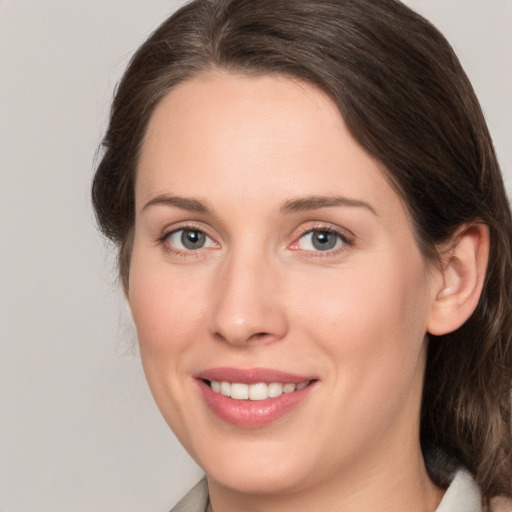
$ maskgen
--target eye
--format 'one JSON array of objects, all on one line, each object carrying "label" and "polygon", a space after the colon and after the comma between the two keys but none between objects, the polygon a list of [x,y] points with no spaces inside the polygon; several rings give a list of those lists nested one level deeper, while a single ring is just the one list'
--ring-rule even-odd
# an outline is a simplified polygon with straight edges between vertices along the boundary
[{"label": "eye", "polygon": [[211,238],[202,231],[197,229],[192,229],[182,228],[184,229],[179,229],[167,235],[166,239],[167,243],[177,250],[186,251],[193,251],[210,247],[216,247],[217,245]]},{"label": "eye", "polygon": [[311,230],[307,232],[299,238],[294,247],[306,251],[330,251],[338,249],[348,242],[342,235],[332,230],[321,229],[319,230]]}]

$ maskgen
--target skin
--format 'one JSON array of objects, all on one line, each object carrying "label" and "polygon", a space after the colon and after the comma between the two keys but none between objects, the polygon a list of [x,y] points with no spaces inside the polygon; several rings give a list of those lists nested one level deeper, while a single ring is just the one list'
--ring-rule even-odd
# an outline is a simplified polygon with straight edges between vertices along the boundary
[{"label": "skin", "polygon": [[[174,88],[154,111],[143,143],[136,184],[136,222],[127,296],[137,328],[144,369],[156,403],[177,437],[207,474],[214,512],[245,511],[434,511],[443,494],[427,477],[419,444],[419,414],[426,353],[425,336],[445,282],[441,270],[427,264],[416,244],[403,204],[378,165],[351,137],[335,105],[322,93],[311,86],[274,76],[250,77],[219,72],[204,74]],[[199,371],[219,366],[273,368],[318,379],[305,399],[282,419],[262,427],[247,429],[223,422],[207,408],[193,376]],[[313,229],[338,231],[342,235],[333,251],[316,250],[307,233]],[[203,248],[188,250],[179,245],[179,235],[167,235],[185,227],[204,232],[208,237]],[[344,197],[358,204],[309,205],[304,211],[282,206],[310,197]],[[190,209],[192,202],[161,201],[163,196],[198,200],[208,211]]]}]

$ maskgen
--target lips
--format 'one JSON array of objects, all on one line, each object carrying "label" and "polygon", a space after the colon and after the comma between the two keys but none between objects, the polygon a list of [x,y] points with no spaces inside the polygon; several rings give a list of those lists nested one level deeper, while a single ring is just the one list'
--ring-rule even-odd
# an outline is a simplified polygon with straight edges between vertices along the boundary
[{"label": "lips", "polygon": [[218,417],[228,423],[241,427],[250,428],[259,427],[273,423],[287,414],[304,400],[318,380],[308,376],[303,376],[275,370],[263,369],[213,368],[200,373],[195,376],[205,401],[210,410]]}]

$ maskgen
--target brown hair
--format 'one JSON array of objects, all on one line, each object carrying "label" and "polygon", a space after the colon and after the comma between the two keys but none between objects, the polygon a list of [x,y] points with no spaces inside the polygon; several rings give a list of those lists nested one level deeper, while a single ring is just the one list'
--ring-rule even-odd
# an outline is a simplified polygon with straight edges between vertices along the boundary
[{"label": "brown hair", "polygon": [[492,142],[477,99],[465,73],[447,41],[429,22],[395,0],[196,0],[181,8],[155,31],[134,56],[115,94],[108,130],[103,141],[103,153],[94,180],[92,194],[98,222],[104,234],[119,245],[120,275],[127,288],[134,219],[134,184],[138,156],[147,124],[157,104],[174,85],[213,68],[252,74],[274,73],[297,78],[320,88],[335,101],[351,133],[361,146],[379,161],[408,208],[420,248],[429,260],[437,258],[436,247],[464,223],[479,221],[488,225],[491,239],[490,260],[482,296],[474,314],[459,330],[441,337],[430,336],[421,419],[421,439],[429,472],[437,485],[446,486],[455,465],[462,464],[472,472],[486,499],[499,494],[512,496],[511,386],[512,382],[512,227],[510,211]]}]

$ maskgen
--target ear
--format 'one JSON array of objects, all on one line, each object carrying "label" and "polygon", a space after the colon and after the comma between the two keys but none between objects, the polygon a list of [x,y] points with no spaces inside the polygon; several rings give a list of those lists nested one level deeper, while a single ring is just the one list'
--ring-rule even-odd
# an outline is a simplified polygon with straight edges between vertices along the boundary
[{"label": "ear", "polygon": [[434,335],[442,335],[456,330],[469,318],[476,308],[480,297],[485,279],[489,253],[489,229],[484,223],[474,223],[462,227],[445,243],[439,249],[441,256],[440,278],[434,291],[434,297],[427,320],[427,331]]}]

